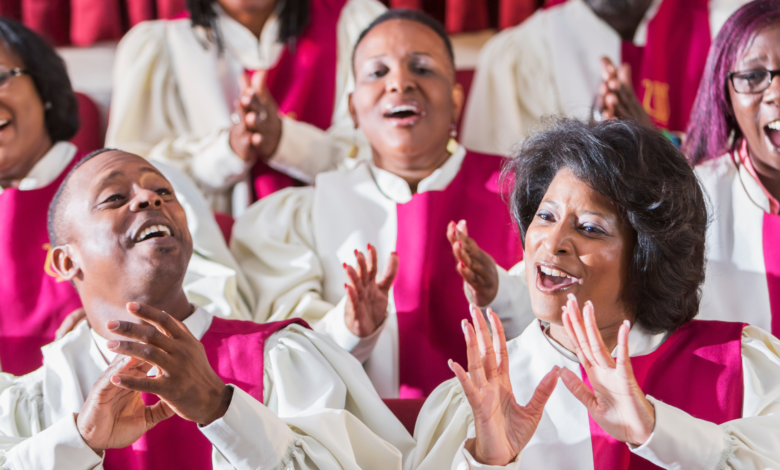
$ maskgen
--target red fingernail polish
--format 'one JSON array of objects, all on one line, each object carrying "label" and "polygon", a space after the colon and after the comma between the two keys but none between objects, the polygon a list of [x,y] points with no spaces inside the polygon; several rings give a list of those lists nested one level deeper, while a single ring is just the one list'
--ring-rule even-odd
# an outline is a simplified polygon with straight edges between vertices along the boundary
[{"label": "red fingernail polish", "polygon": [[345,289],[349,286],[345,283],[344,286]]},{"label": "red fingernail polish", "polygon": [[370,250],[371,246],[370,242],[368,245],[367,243],[367,250]]},{"label": "red fingernail polish", "polygon": [[343,268],[345,268],[346,270],[347,264],[345,263],[343,263]]}]

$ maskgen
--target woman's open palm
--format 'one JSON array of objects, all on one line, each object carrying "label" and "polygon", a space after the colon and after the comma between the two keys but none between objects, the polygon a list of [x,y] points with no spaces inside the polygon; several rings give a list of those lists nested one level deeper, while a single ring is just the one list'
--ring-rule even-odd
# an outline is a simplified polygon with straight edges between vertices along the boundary
[{"label": "woman's open palm", "polygon": [[515,401],[509,376],[508,356],[503,327],[497,315],[488,308],[488,313],[493,333],[492,341],[480,309],[472,306],[471,313],[476,330],[464,319],[463,328],[467,345],[469,377],[461,366],[451,361],[450,366],[460,381],[473,412],[477,439],[467,444],[474,458],[482,464],[503,466],[513,461],[531,439],[542,416],[544,407],[555,387],[558,376],[557,367],[544,377],[526,406],[521,406]]},{"label": "woman's open palm", "polygon": [[654,408],[646,398],[635,378],[629,356],[628,346],[629,322],[625,320],[618,333],[617,360],[612,358],[604,343],[596,324],[594,309],[592,302],[587,302],[581,315],[576,298],[570,294],[562,319],[565,331],[574,345],[577,356],[588,377],[592,390],[587,387],[575,374],[567,369],[562,371],[561,378],[573,395],[587,407],[589,413],[604,431],[617,440],[636,445],[640,445],[647,441],[653,430],[655,419]]}]

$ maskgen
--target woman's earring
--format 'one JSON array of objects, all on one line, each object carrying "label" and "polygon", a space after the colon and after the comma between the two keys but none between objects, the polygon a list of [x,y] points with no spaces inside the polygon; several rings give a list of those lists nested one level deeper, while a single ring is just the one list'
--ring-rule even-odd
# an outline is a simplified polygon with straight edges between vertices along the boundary
[{"label": "woman's earring", "polygon": [[349,150],[348,157],[350,159],[354,159],[358,156],[359,150],[359,148],[356,142],[356,137],[357,129],[356,127],[353,131],[352,138],[352,144]]},{"label": "woman's earring", "polygon": [[455,124],[451,124],[450,129],[450,137],[446,145],[446,149],[448,153],[453,154],[458,150],[459,145],[456,139],[457,135],[457,132]]}]

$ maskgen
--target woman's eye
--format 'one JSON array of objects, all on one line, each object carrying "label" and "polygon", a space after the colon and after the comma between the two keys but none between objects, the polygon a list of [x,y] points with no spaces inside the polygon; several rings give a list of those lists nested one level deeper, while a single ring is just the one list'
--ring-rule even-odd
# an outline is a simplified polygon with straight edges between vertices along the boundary
[{"label": "woman's eye", "polygon": [[431,72],[432,71],[428,68],[424,67],[420,67],[418,66],[413,68],[414,73],[421,75],[425,75]]},{"label": "woman's eye", "polygon": [[603,234],[604,232],[603,230],[596,226],[590,225],[583,225],[582,230],[589,234]]},{"label": "woman's eye", "polygon": [[538,214],[537,212],[537,217],[545,221],[550,221],[554,220],[552,214],[545,212],[539,212]]},{"label": "woman's eye", "polygon": [[161,196],[168,195],[172,194],[171,193],[171,191],[167,188],[161,188],[156,191],[157,194]]},{"label": "woman's eye", "polygon": [[384,69],[379,69],[369,73],[369,77],[372,78],[380,78],[386,75],[388,70]]}]

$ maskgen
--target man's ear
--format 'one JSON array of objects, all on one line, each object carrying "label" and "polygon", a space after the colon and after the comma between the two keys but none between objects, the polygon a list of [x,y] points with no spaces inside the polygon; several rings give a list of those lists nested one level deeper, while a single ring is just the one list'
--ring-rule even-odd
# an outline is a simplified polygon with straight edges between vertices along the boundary
[{"label": "man's ear", "polygon": [[352,119],[354,126],[355,129],[359,128],[359,123],[357,115],[354,107],[353,100],[353,94],[351,91],[348,96],[348,107],[349,113]]},{"label": "man's ear", "polygon": [[454,116],[453,117],[453,123],[457,123],[462,111],[464,104],[465,96],[462,85],[456,82],[452,90],[452,96]]},{"label": "man's ear", "polygon": [[62,280],[71,281],[81,272],[80,263],[74,249],[71,245],[67,244],[52,248],[52,259],[51,263],[53,269]]}]

